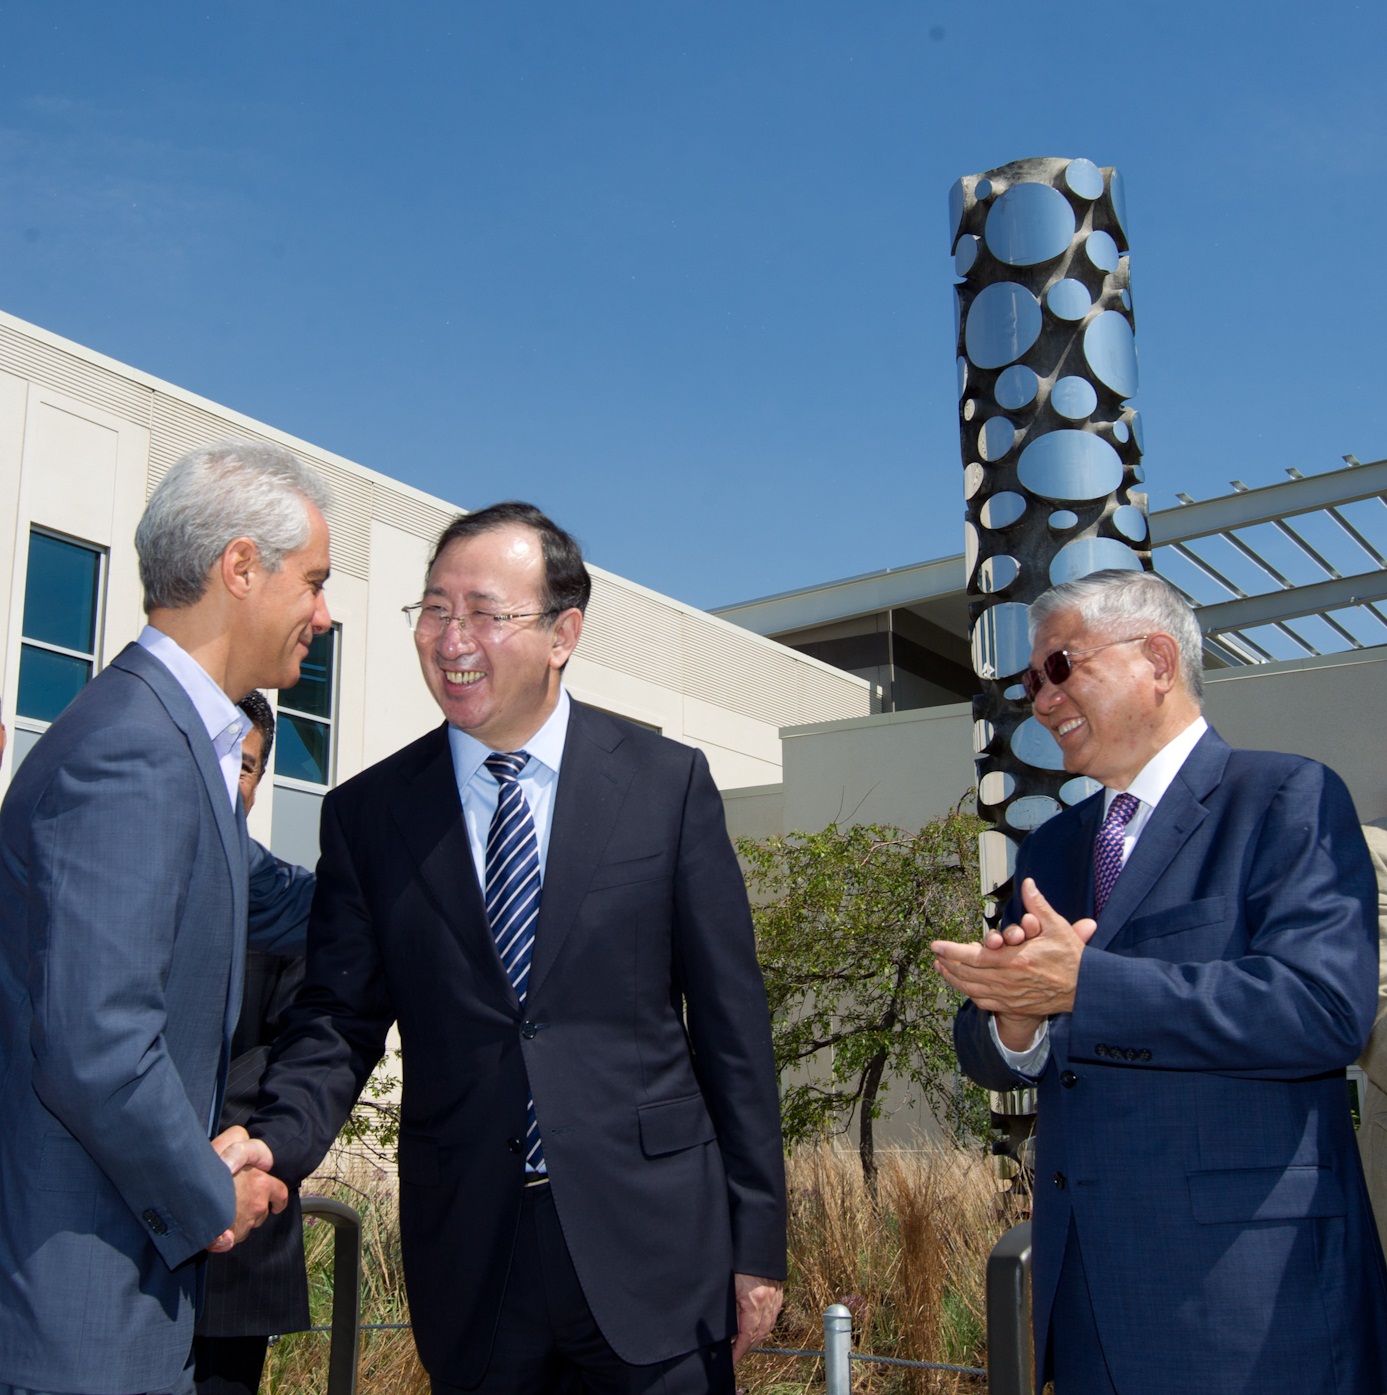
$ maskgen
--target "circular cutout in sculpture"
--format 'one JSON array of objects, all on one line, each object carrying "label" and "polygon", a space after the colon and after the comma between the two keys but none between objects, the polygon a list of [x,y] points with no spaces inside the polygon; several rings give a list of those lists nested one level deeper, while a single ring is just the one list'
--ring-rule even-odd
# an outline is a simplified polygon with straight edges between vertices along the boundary
[{"label": "circular cutout in sculpture", "polygon": [[1146,514],[1138,507],[1129,504],[1120,506],[1112,514],[1112,523],[1116,530],[1129,540],[1140,543],[1146,540],[1148,533],[1148,524]]},{"label": "circular cutout in sculpture", "polygon": [[1010,420],[1002,416],[994,416],[985,421],[979,434],[979,452],[985,461],[994,462],[1000,460],[1011,449],[1016,437],[1016,430]]},{"label": "circular cutout in sculpture", "polygon": [[1001,261],[1012,266],[1031,266],[1054,259],[1068,249],[1075,231],[1074,211],[1064,195],[1049,185],[1027,182],[1014,185],[998,197],[988,213],[985,229],[987,247]]},{"label": "circular cutout in sculpture", "polygon": [[1027,625],[1028,607],[1022,603],[998,602],[985,610],[975,623],[972,639],[973,667],[979,676],[986,679],[996,679],[1020,672],[1028,664],[1030,647]]},{"label": "circular cutout in sculpture", "polygon": [[962,410],[962,416],[965,422],[970,422],[973,418],[977,409],[977,404],[976,399],[970,398],[963,403]]},{"label": "circular cutout in sculpture", "polygon": [[1145,474],[1144,467],[1140,464],[1135,464],[1130,467],[1133,481],[1137,483],[1142,483],[1145,479]]},{"label": "circular cutout in sculpture", "polygon": [[1130,424],[1134,440],[1139,450],[1144,452],[1144,430],[1140,412],[1133,410],[1130,415]]},{"label": "circular cutout in sculpture", "polygon": [[1125,444],[1129,439],[1131,434],[1127,423],[1119,418],[1111,424],[1111,428],[1114,438],[1119,442]]},{"label": "circular cutout in sculpture", "polygon": [[1064,804],[1072,806],[1100,791],[1103,787],[1099,781],[1086,776],[1079,776],[1066,782],[1060,787],[1059,795]]},{"label": "circular cutout in sculpture", "polygon": [[971,499],[975,495],[985,479],[985,472],[983,466],[977,461],[969,463],[965,468],[964,487],[965,499]]},{"label": "circular cutout in sculpture", "polygon": [[1049,575],[1053,586],[1103,570],[1142,570],[1142,561],[1127,544],[1116,539],[1087,537],[1077,539],[1063,547],[1051,562]]},{"label": "circular cutout in sculpture", "polygon": [[1008,702],[1019,702],[1025,700],[1025,690],[1023,685],[1018,683],[1011,685],[1004,689],[1003,696]]},{"label": "circular cutout in sculpture", "polygon": [[1082,319],[1092,307],[1092,298],[1086,286],[1076,279],[1066,278],[1054,284],[1046,295],[1046,303],[1053,314],[1066,321],[1076,322]]},{"label": "circular cutout in sculpture", "polygon": [[1026,512],[1026,500],[1022,495],[1014,491],[1002,491],[992,496],[982,505],[981,520],[985,527],[993,529],[1007,528],[1019,520]]},{"label": "circular cutout in sculpture", "polygon": [[948,197],[950,224],[950,237],[951,241],[956,238],[961,227],[966,204],[966,193],[963,179],[958,179],[950,188]]},{"label": "circular cutout in sculpture", "polygon": [[1048,519],[1048,524],[1051,529],[1057,531],[1068,531],[1077,525],[1079,520],[1077,514],[1069,510],[1059,510],[1052,513]]},{"label": "circular cutout in sculpture", "polygon": [[986,286],[974,299],[968,312],[965,339],[966,352],[973,364],[982,368],[999,368],[1016,360],[1036,342],[1042,328],[1042,312],[1036,297],[1024,287],[1015,282],[1005,281]]},{"label": "circular cutout in sculpture", "polygon": [[1013,584],[1019,574],[1019,563],[1012,557],[1003,553],[983,559],[978,572],[978,585],[984,593],[1000,592]]},{"label": "circular cutout in sculpture", "polygon": [[1013,732],[1010,745],[1014,755],[1026,764],[1036,769],[1049,770],[1062,770],[1064,764],[1061,750],[1051,733],[1033,717],[1029,717],[1019,724]]},{"label": "circular cutout in sculpture", "polygon": [[955,274],[961,278],[965,277],[976,261],[979,253],[980,239],[976,235],[968,234],[960,240],[954,256]]},{"label": "circular cutout in sculpture", "polygon": [[1119,227],[1125,238],[1127,234],[1127,214],[1125,204],[1125,188],[1120,171],[1114,169],[1111,175],[1109,186],[1111,205]]},{"label": "circular cutout in sculpture", "polygon": [[992,183],[989,179],[983,178],[979,178],[974,187],[974,195],[977,200],[984,201],[992,197],[993,189]]},{"label": "circular cutout in sculpture", "polygon": [[1124,309],[1130,311],[1132,307],[1132,300],[1129,290],[1123,289],[1120,293],[1119,299]]},{"label": "circular cutout in sculpture", "polygon": [[1056,413],[1071,420],[1083,420],[1088,418],[1097,406],[1097,394],[1092,384],[1082,377],[1071,375],[1059,379],[1051,390],[1050,403]]},{"label": "circular cutout in sculpture", "polygon": [[968,384],[968,362],[965,356],[959,355],[956,362],[958,386],[958,396],[960,400],[964,397]]},{"label": "circular cutout in sculpture", "polygon": [[1089,234],[1085,242],[1085,251],[1091,263],[1100,270],[1109,273],[1117,270],[1120,259],[1120,254],[1116,243],[1106,231],[1099,230]]},{"label": "circular cutout in sculpture", "polygon": [[979,548],[979,537],[977,528],[970,522],[965,521],[964,529],[965,551],[965,568],[966,576],[971,580],[977,563]]},{"label": "circular cutout in sculpture", "polygon": [[990,771],[983,775],[979,783],[979,798],[983,803],[991,805],[999,804],[1011,797],[1015,790],[1016,782],[1014,775],[1005,771]]},{"label": "circular cutout in sculpture", "polygon": [[1045,822],[1060,811],[1060,804],[1053,798],[1046,796],[1028,796],[1016,800],[1005,811],[1006,822],[1010,827],[1022,831],[1028,831]]},{"label": "circular cutout in sculpture", "polygon": [[1116,311],[1105,311],[1094,319],[1083,332],[1083,349],[1085,360],[1098,379],[1121,397],[1128,398],[1136,394],[1138,382],[1136,353],[1132,327],[1125,315]]},{"label": "circular cutout in sculpture", "polygon": [[1030,404],[1036,398],[1039,382],[1037,374],[1026,365],[1014,365],[1007,368],[998,376],[994,389],[994,396],[998,404],[1007,410],[1018,410]]},{"label": "circular cutout in sculpture", "polygon": [[1113,447],[1095,434],[1074,429],[1060,429],[1041,435],[1027,445],[1021,455],[1018,467],[1019,481],[1032,492],[1057,501],[1093,499],[1112,492],[1121,482],[1123,470],[1121,461]]},{"label": "circular cutout in sculpture", "polygon": [[973,741],[975,754],[984,754],[991,746],[995,738],[995,730],[993,724],[985,719],[979,719],[973,723]]},{"label": "circular cutout in sculpture", "polygon": [[996,890],[1012,879],[1015,870],[1016,846],[1013,840],[1000,830],[988,829],[979,836],[979,864],[980,885],[985,895]]},{"label": "circular cutout in sculpture", "polygon": [[1104,182],[1102,172],[1093,162],[1085,158],[1078,158],[1070,161],[1065,170],[1065,182],[1073,193],[1087,201],[1093,201],[1103,194]]}]

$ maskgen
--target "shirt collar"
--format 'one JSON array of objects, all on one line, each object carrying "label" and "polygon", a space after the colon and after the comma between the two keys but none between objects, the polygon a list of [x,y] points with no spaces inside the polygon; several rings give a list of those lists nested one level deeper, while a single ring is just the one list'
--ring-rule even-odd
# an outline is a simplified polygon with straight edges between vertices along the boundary
[{"label": "shirt collar", "polygon": [[150,625],[145,625],[136,641],[164,665],[187,695],[204,726],[219,760],[240,743],[251,722],[209,675],[174,639]]},{"label": "shirt collar", "polygon": [[[553,711],[538,731],[522,747],[533,759],[558,775],[564,750],[571,704],[566,689],[560,687],[558,700]],[[458,789],[464,788],[482,766],[487,756],[493,753],[491,748],[457,727],[449,725],[447,731]]]},{"label": "shirt collar", "polygon": [[[1154,808],[1159,802],[1199,740],[1209,728],[1202,714],[1174,737],[1151,758],[1127,787],[1127,792],[1135,796],[1144,805]],[[1108,789],[1105,793],[1104,807],[1105,813],[1119,791]]]}]

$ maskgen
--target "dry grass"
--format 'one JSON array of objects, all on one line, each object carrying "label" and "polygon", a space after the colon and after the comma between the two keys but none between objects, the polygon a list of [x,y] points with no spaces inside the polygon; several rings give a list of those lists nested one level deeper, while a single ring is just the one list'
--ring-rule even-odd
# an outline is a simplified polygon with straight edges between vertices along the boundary
[{"label": "dry grass", "polygon": [[[867,1195],[855,1154],[828,1147],[801,1148],[790,1159],[790,1273],[784,1313],[769,1343],[781,1347],[821,1349],[823,1310],[838,1301],[853,1310],[855,1351],[972,1366],[985,1364],[983,1275],[987,1253],[1010,1221],[1001,1214],[990,1172],[982,1158],[942,1147],[909,1151],[883,1150],[876,1203]],[[348,1201],[364,1214],[362,1323],[408,1321],[400,1269],[393,1178],[368,1166],[339,1164],[336,1181],[315,1180],[312,1190]],[[365,1333],[359,1387],[362,1395],[429,1395],[409,1331]],[[272,1347],[262,1390],[277,1395],[321,1395],[326,1386],[327,1342],[323,1334],[289,1336]],[[854,1363],[853,1388],[857,1395],[929,1395],[984,1391],[982,1379]],[[783,1395],[823,1388],[822,1364],[818,1360],[755,1355],[738,1367],[739,1385],[748,1395]],[[306,1233],[315,1322],[326,1323],[331,1307],[331,1229],[321,1222]]]}]

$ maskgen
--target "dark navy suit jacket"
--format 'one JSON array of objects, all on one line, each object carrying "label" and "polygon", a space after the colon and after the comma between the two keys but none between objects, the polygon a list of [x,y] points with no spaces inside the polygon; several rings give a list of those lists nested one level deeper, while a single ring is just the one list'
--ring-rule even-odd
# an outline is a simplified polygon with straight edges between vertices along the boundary
[{"label": "dark navy suit jacket", "polygon": [[[1212,730],[1200,740],[1153,813],[1113,889],[1082,959],[1074,1011],[1050,1020],[1050,1058],[1039,1081],[1033,1280],[1038,1373],[1043,1372],[1050,1324],[1067,1322],[1052,1303],[1069,1226],[1078,1234],[1105,1354],[1121,1395],[1168,1395],[1173,1391],[1378,1395],[1387,1388],[1387,1279],[1355,1146],[1343,1069],[1357,1057],[1373,1023],[1377,978],[1376,889],[1366,848],[1348,792],[1333,771],[1297,756],[1230,749]],[[1072,920],[1093,914],[1092,849],[1103,805],[1101,793],[1035,830],[1020,848],[1015,883],[1030,875],[1060,913]],[[955,1023],[960,1060],[972,1078],[995,1090],[1020,1084],[991,1041],[986,1016],[967,1003]]]},{"label": "dark navy suit jacket", "polygon": [[625,1361],[648,1364],[727,1338],[734,1332],[733,1271],[782,1278],[785,1264],[783,1165],[769,1020],[742,878],[727,836],[720,798],[701,752],[574,703],[559,777],[527,1000],[523,1012],[495,951],[464,823],[444,726],[338,788],[325,799],[307,978],[275,1057],[251,1132],[270,1143],[280,1175],[297,1182],[316,1164],[336,1133],[398,1018],[404,1058],[399,1168],[403,1258],[416,1341],[429,1374],[448,1385],[473,1385],[485,1371],[520,1212],[527,1096],[533,1091],[555,1206],[585,1295],[604,1336]]}]

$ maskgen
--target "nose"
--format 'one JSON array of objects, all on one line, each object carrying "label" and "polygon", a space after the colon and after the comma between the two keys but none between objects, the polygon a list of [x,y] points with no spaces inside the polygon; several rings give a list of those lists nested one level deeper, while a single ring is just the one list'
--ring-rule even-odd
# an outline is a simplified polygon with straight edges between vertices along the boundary
[{"label": "nose", "polygon": [[316,595],[314,610],[311,624],[314,634],[324,634],[331,628],[331,620],[325,592],[320,590]]},{"label": "nose", "polygon": [[435,640],[435,647],[441,653],[453,655],[472,651],[476,646],[475,637],[465,625],[461,617],[451,617]]},{"label": "nose", "polygon": [[1033,711],[1039,715],[1046,715],[1054,710],[1064,697],[1063,687],[1052,682],[1047,678],[1033,701]]}]

